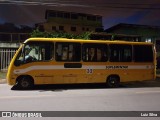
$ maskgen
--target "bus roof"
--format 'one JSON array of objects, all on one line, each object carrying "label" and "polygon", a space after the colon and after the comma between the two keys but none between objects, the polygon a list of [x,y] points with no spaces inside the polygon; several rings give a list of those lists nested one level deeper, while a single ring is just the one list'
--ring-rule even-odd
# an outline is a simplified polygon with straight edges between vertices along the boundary
[{"label": "bus roof", "polygon": [[106,43],[113,44],[111,43],[122,44],[143,44],[150,45],[148,44],[152,45],[154,43],[140,42],[135,42],[129,41],[115,40],[114,41],[108,40],[91,40],[79,39],[75,39],[61,38],[31,38],[27,39],[24,43],[26,43],[30,41],[35,41],[39,42],[37,41],[41,42],[39,41],[43,42],[41,41],[56,42],[73,42],[88,43]]}]

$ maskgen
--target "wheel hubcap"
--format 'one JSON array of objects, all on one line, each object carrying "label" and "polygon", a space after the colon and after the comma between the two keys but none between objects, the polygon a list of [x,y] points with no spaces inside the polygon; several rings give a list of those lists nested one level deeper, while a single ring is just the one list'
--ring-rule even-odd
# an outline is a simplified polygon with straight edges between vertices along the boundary
[{"label": "wheel hubcap", "polygon": [[27,81],[23,80],[21,84],[23,87],[28,87],[29,83]]}]

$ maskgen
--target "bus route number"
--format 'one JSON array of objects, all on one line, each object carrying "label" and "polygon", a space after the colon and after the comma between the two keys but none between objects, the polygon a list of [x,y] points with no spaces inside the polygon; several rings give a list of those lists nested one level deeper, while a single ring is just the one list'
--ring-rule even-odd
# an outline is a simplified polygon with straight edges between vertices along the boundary
[{"label": "bus route number", "polygon": [[86,73],[88,74],[92,74],[93,73],[93,69],[86,69]]}]

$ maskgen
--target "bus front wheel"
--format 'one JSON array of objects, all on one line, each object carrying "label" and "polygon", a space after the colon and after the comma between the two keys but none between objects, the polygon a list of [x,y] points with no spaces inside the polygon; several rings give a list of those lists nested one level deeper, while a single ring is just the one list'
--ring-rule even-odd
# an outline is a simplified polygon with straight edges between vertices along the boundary
[{"label": "bus front wheel", "polygon": [[120,80],[119,76],[116,75],[112,75],[108,77],[107,82],[107,86],[110,88],[115,88],[119,87],[120,81]]},{"label": "bus front wheel", "polygon": [[33,84],[33,79],[31,77],[27,76],[22,76],[17,80],[17,84],[18,88],[23,89],[29,89],[33,87],[34,83]]}]

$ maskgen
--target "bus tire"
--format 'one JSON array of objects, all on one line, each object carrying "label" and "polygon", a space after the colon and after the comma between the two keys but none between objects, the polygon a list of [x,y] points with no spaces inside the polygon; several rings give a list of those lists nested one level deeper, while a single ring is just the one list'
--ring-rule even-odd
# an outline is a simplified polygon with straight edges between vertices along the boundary
[{"label": "bus tire", "polygon": [[34,85],[34,83],[32,77],[28,76],[22,76],[18,78],[17,83],[18,88],[23,89],[29,89],[33,87]]},{"label": "bus tire", "polygon": [[106,83],[107,81],[107,87],[111,88],[115,88],[119,87],[120,81],[120,79],[118,75],[112,75],[108,77]]}]

